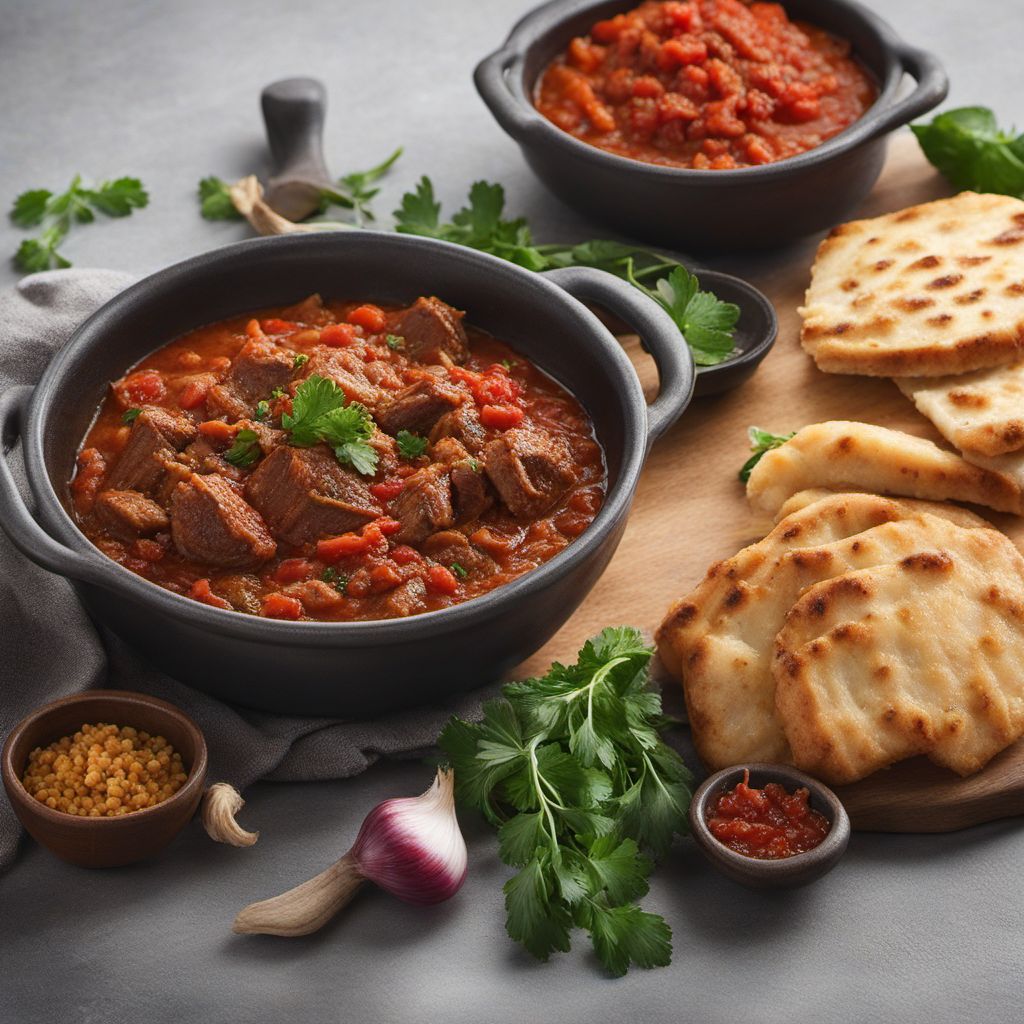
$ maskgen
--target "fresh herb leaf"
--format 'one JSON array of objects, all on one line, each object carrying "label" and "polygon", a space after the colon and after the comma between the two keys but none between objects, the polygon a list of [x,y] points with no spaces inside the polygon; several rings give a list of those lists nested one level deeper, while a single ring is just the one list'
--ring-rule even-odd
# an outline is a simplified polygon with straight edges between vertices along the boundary
[{"label": "fresh herb leaf", "polygon": [[340,593],[344,594],[350,579],[348,575],[339,572],[332,567],[325,568],[320,577],[322,581],[331,585]]},{"label": "fresh herb leaf", "polygon": [[249,468],[257,461],[261,453],[258,434],[251,429],[246,428],[240,430],[236,433],[232,447],[223,456],[226,461],[239,468]]},{"label": "fresh herb leaf", "polygon": [[398,147],[392,154],[379,164],[369,170],[352,172],[338,179],[339,191],[332,190],[326,195],[330,202],[337,202],[332,196],[343,196],[346,201],[340,204],[353,210],[356,224],[362,224],[364,220],[374,220],[369,203],[378,194],[379,189],[369,187],[384,176],[402,154],[404,148]]},{"label": "fresh herb leaf", "polygon": [[469,575],[469,571],[459,562],[455,561],[450,564],[449,569],[454,575],[461,579],[465,579]]},{"label": "fresh herb leaf", "polygon": [[241,220],[242,216],[235,207],[230,196],[228,183],[215,176],[209,176],[204,178],[199,182],[198,189],[201,217],[210,220]]},{"label": "fresh herb leaf", "polygon": [[278,386],[273,389],[271,393],[271,399],[279,399],[285,396],[285,391],[283,387]]},{"label": "fresh herb leaf", "polygon": [[122,422],[125,424],[132,424],[141,412],[141,408],[128,408],[122,415]]},{"label": "fresh herb leaf", "polygon": [[299,369],[309,362],[309,356],[303,353],[299,353],[295,355],[293,362],[293,369]]},{"label": "fresh herb leaf", "polygon": [[400,456],[411,460],[423,455],[428,447],[428,439],[406,430],[400,430],[396,436],[396,441]]},{"label": "fresh herb leaf", "polygon": [[668,963],[671,955],[670,929],[661,918],[644,912],[633,902],[645,895],[651,862],[644,851],[663,856],[675,834],[686,833],[690,775],[680,759],[658,736],[662,721],[659,693],[652,689],[647,668],[652,652],[637,630],[626,627],[606,630],[586,643],[573,666],[554,664],[544,676],[506,685],[503,700],[487,702],[480,724],[451,719],[438,741],[455,769],[459,801],[479,809],[498,830],[499,852],[505,863],[520,870],[504,886],[508,933],[541,960],[568,948],[573,927],[589,930],[596,954],[611,974],[623,974],[631,963],[648,968]]},{"label": "fresh herb leaf", "polygon": [[743,465],[738,474],[739,480],[745,483],[749,480],[751,472],[766,452],[780,447],[794,436],[795,432],[783,435],[776,435],[757,427],[751,426],[748,431],[752,454]]},{"label": "fresh herb leaf", "polygon": [[738,306],[718,300],[712,293],[700,291],[698,279],[678,263],[659,254],[614,241],[595,240],[572,246],[534,243],[526,219],[503,219],[505,198],[502,186],[478,180],[471,187],[468,204],[454,214],[450,222],[441,221],[441,205],[436,199],[431,180],[423,176],[413,192],[406,193],[394,215],[397,231],[445,240],[487,252],[534,271],[574,266],[587,266],[603,270],[628,281],[666,309],[690,347],[697,365],[713,365],[730,357],[734,351],[734,332],[740,313]]},{"label": "fresh herb leaf", "polygon": [[403,337],[392,334],[387,334],[385,340],[388,348],[394,351],[398,351],[404,349],[405,345],[405,340]]},{"label": "fresh herb leaf", "polygon": [[351,465],[362,475],[372,475],[376,472],[378,453],[368,442],[374,432],[374,423],[367,409],[359,403],[349,403],[343,391],[331,380],[313,374],[301,383],[296,390],[292,403],[292,412],[283,414],[281,420],[282,428],[289,432],[289,443],[298,447],[308,447],[321,442],[330,445],[339,463]]},{"label": "fresh herb leaf", "polygon": [[148,195],[138,179],[126,177],[104,182],[95,188],[84,187],[80,174],[76,175],[63,193],[55,194],[45,189],[29,190],[18,196],[10,212],[10,218],[18,226],[24,228],[42,226],[43,230],[37,238],[23,240],[14,257],[15,265],[28,273],[50,269],[68,267],[72,264],[57,250],[74,223],[85,224],[95,220],[95,210],[115,218],[124,216],[148,204]]},{"label": "fresh herb leaf", "polygon": [[999,130],[994,113],[986,107],[964,107],[938,114],[929,124],[916,124],[911,126],[927,159],[958,189],[1005,194],[1024,198],[1024,134]]},{"label": "fresh herb leaf", "polygon": [[258,420],[264,420],[269,416],[270,408],[268,400],[261,400],[257,402],[255,413],[255,418]]}]

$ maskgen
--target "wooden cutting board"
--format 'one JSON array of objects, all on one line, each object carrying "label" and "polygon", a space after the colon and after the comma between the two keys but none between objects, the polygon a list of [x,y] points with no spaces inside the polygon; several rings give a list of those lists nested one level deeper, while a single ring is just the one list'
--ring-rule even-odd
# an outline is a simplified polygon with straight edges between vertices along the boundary
[{"label": "wooden cutting board", "polygon": [[[695,400],[677,425],[657,443],[644,470],[628,527],[611,565],[580,608],[550,643],[523,665],[517,674],[542,673],[552,660],[573,660],[582,641],[607,625],[633,624],[653,633],[671,602],[693,588],[713,561],[726,557],[764,534],[771,524],[754,519],[736,473],[748,455],[747,427],[755,425],[783,434],[809,423],[834,419],[864,420],[940,441],[940,437],[890,380],[823,374],[799,346],[799,307],[820,236],[778,253],[752,259],[715,261],[713,267],[744,277],[762,289],[776,306],[780,333],[775,347],[753,377],[738,389],[719,397]],[[941,832],[1024,812],[1024,740],[966,781],[919,758],[903,763],[840,791],[855,829],[900,832]],[[951,194],[949,186],[930,168],[909,132],[894,138],[886,168],[872,193],[853,218],[873,216]],[[623,340],[650,398],[658,392],[653,363],[640,349],[635,337]],[[1024,522],[1016,517],[984,513],[1019,544],[1024,540]]]}]

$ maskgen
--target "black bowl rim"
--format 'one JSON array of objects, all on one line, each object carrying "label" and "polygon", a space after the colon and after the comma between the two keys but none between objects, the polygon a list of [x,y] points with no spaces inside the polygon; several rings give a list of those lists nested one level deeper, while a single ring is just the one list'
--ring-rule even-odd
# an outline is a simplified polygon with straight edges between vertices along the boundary
[{"label": "black bowl rim", "polygon": [[[485,621],[510,602],[532,599],[556,579],[570,574],[595,555],[629,510],[650,445],[646,396],[630,360],[612,334],[586,306],[545,277],[490,255],[443,241],[396,233],[355,230],[247,239],[191,257],[144,277],[112,298],[80,326],[47,366],[30,399],[26,427],[22,440],[28,482],[43,524],[69,547],[92,558],[97,569],[106,575],[109,589],[142,602],[164,615],[236,638],[269,645],[298,644],[332,648],[342,641],[351,646],[412,643],[434,634],[454,632]],[[187,286],[190,277],[214,266],[264,253],[280,253],[282,257],[312,245],[346,245],[376,244],[465,264],[481,264],[515,288],[569,305],[590,331],[589,343],[625,387],[631,416],[623,425],[628,441],[619,478],[588,529],[545,564],[483,595],[450,607],[403,618],[345,622],[284,621],[215,608],[157,586],[103,555],[79,530],[55,492],[45,468],[43,436],[52,391],[78,349],[96,343],[127,305],[145,301],[152,290]],[[572,392],[571,382],[560,382]]]},{"label": "black bowl rim", "polygon": [[[691,831],[698,845],[709,857],[720,861],[736,873],[763,881],[782,880],[837,860],[844,851],[849,840],[850,824],[846,810],[838,796],[825,784],[790,765],[765,762],[751,762],[725,768],[709,776],[694,793],[689,812]],[[825,813],[830,825],[829,833],[815,848],[776,860],[764,860],[743,855],[726,846],[711,833],[706,823],[705,808],[710,797],[733,787],[748,769],[753,777],[757,773],[773,774],[786,780],[788,786],[806,787],[814,798],[827,809]]]},{"label": "black bowl rim", "polygon": [[[705,187],[782,178],[838,156],[872,139],[876,131],[875,123],[888,109],[899,88],[905,70],[899,56],[909,48],[898,34],[882,17],[856,0],[816,0],[820,5],[839,8],[860,19],[882,44],[886,59],[884,81],[879,82],[879,93],[871,107],[856,121],[818,146],[799,154],[764,165],[712,171],[655,164],[612,153],[578,139],[557,127],[538,111],[522,86],[523,64],[537,37],[590,8],[604,6],[609,0],[551,0],[526,14],[514,24],[502,46],[480,62],[477,70],[502,53],[508,57],[508,83],[512,97],[528,120],[519,131],[519,137],[534,135],[576,157],[600,164],[609,170],[644,176],[661,181]],[[621,0],[623,9],[636,7],[636,0]]]},{"label": "black bowl rim", "polygon": [[[157,815],[164,815],[195,797],[195,790],[204,788],[208,769],[208,750],[204,733],[195,721],[186,712],[167,701],[142,692],[108,689],[90,689],[60,697],[37,707],[21,719],[10,731],[0,753],[0,767],[5,785],[16,790],[28,812],[65,829],[104,828],[109,830],[133,826]],[[64,707],[77,704],[87,704],[96,700],[113,701],[128,707],[142,703],[170,719],[177,719],[193,731],[198,740],[197,748],[185,782],[177,791],[161,803],[122,815],[111,817],[83,817],[56,810],[34,800],[15,771],[11,758],[15,741],[29,725]],[[12,804],[16,798],[12,792],[10,796]]]}]

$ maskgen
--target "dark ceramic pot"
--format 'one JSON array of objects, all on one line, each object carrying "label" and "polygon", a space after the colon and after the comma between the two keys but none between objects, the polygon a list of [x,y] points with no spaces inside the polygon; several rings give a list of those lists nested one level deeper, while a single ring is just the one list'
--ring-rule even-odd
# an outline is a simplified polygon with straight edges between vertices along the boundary
[{"label": "dark ceramic pot", "polygon": [[[115,297],[78,329],[35,386],[10,389],[0,400],[5,449],[20,435],[35,512],[30,514],[4,461],[0,459],[0,525],[29,559],[70,579],[87,611],[173,677],[232,702],[285,713],[358,716],[431,701],[445,694],[491,682],[544,644],[582,601],[617,549],[649,445],[677,419],[690,400],[694,384],[693,361],[668,315],[626,283],[599,271],[571,268],[540,276],[484,254],[441,242],[393,234],[352,231],[253,240],[201,255],[146,278]],[[313,293],[403,304],[422,294],[436,294],[466,311],[470,322],[499,336],[570,389],[588,410],[607,459],[609,487],[606,503],[587,531],[548,563],[489,594],[452,608],[403,619],[361,623],[284,622],[212,608],[153,585],[100,554],[76,527],[66,508],[76,451],[110,382],[151,351],[196,326],[269,305],[291,302]],[[649,407],[623,348],[583,303],[604,306],[637,330],[658,366],[662,390]]]},{"label": "dark ceramic pot", "polygon": [[[697,170],[658,166],[609,153],[578,140],[551,123],[536,110],[531,100],[538,77],[574,36],[586,33],[594,22],[636,6],[635,0],[556,0],[534,10],[515,25],[504,45],[477,65],[475,86],[500,125],[518,144],[533,170],[555,194],[590,218],[607,223],[626,235],[678,249],[713,252],[773,247],[839,223],[870,190],[879,175],[885,155],[887,134],[936,106],[946,96],[949,81],[934,56],[904,43],[882,19],[854,0],[784,0],[788,16],[813,23],[851,42],[855,53],[876,80],[880,91],[876,102],[856,123],[815,149],[774,164],[723,171]],[[918,82],[909,96],[896,98],[905,72]]]}]

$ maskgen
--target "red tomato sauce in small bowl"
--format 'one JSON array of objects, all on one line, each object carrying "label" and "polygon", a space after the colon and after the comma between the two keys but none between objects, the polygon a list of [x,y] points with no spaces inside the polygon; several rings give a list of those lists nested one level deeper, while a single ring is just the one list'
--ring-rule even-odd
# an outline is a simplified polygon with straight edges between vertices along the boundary
[{"label": "red tomato sauce in small bowl", "polygon": [[814,148],[857,121],[878,97],[877,84],[851,53],[849,42],[801,21],[790,21],[782,5],[744,0],[648,0],[634,9],[594,24],[588,34],[576,37],[541,75],[534,99],[537,109],[555,125],[580,140],[608,152],[650,163],[693,169],[732,169],[777,162]]}]

